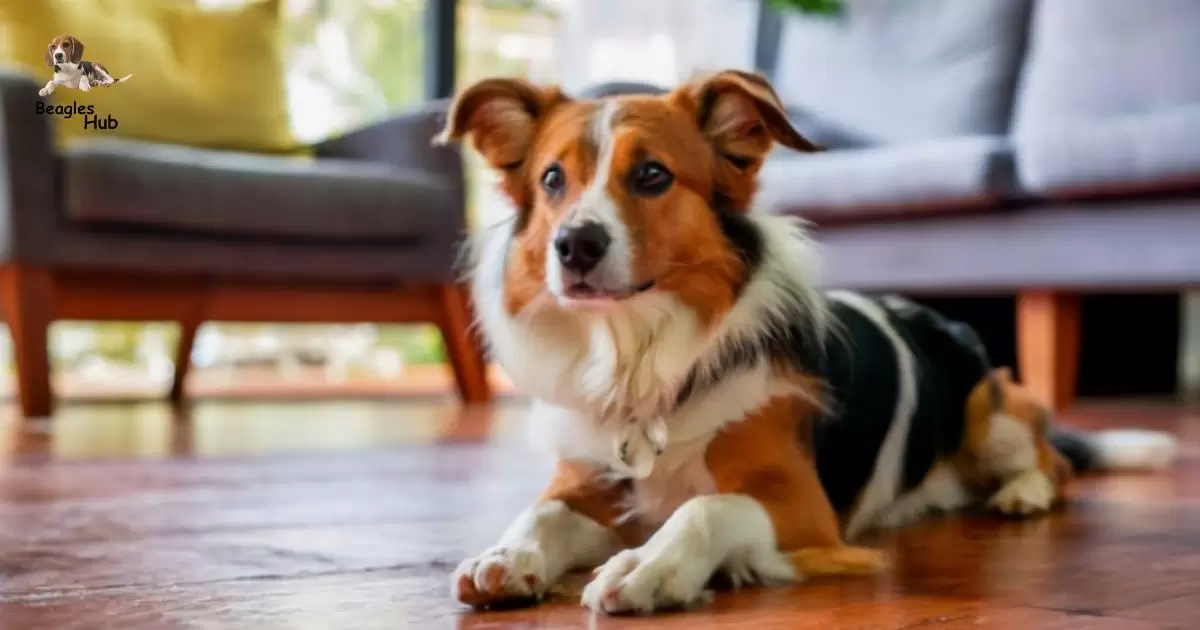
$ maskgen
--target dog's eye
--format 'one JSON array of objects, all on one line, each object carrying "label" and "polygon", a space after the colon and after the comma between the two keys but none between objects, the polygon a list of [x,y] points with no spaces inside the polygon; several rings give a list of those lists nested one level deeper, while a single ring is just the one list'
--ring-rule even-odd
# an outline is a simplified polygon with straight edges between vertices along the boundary
[{"label": "dog's eye", "polygon": [[665,166],[660,163],[652,161],[648,161],[640,164],[634,168],[631,174],[631,188],[638,194],[645,196],[658,196],[667,190],[673,182],[674,176]]},{"label": "dog's eye", "polygon": [[548,195],[555,196],[559,194],[565,189],[566,183],[566,179],[565,174],[560,164],[554,163],[549,166],[543,173],[541,177],[541,185],[543,189]]},{"label": "dog's eye", "polygon": [[63,43],[63,47],[66,48],[70,48],[72,44],[68,41],[67,41]]}]

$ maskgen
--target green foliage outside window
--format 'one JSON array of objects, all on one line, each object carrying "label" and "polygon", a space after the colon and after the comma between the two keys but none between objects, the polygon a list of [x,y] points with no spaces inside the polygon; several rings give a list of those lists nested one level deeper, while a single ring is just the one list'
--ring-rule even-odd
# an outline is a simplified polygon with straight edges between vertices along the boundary
[{"label": "green foliage outside window", "polygon": [[813,15],[830,16],[838,15],[843,8],[841,0],[770,0],[773,5],[782,10],[791,10]]}]

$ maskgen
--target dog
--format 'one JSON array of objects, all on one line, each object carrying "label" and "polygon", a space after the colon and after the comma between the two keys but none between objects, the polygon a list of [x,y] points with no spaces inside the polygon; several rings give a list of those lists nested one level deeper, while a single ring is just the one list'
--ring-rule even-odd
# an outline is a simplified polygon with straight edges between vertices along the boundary
[{"label": "dog", "polygon": [[85,92],[89,91],[94,87],[108,87],[131,79],[132,73],[116,79],[102,64],[83,60],[84,44],[78,39],[69,35],[61,35],[52,39],[45,52],[45,65],[55,70],[51,80],[39,91],[39,95],[44,97],[52,94],[58,85],[78,89]]},{"label": "dog", "polygon": [[[821,150],[793,128],[773,87],[757,74],[730,70],[699,78],[664,94],[575,99],[555,87],[504,78],[484,79],[455,96],[435,145],[468,140],[493,171],[514,212],[509,220],[481,231],[467,249],[472,299],[491,355],[532,399],[530,437],[557,457],[556,469],[541,496],[518,516],[494,546],[458,565],[451,580],[456,599],[478,608],[538,601],[570,570],[595,568],[581,604],[602,613],[649,613],[704,603],[710,579],[721,575],[733,583],[791,583],[816,574],[875,574],[888,566],[881,552],[850,544],[871,530],[911,522],[936,509],[957,509],[989,491],[998,510],[1023,515],[1050,509],[1071,462],[1053,450],[1041,407],[1027,405],[1004,370],[991,370],[974,333],[906,300],[821,291],[814,247],[801,221],[765,211],[756,204],[757,172],[775,145],[803,153]],[[1100,464],[1098,442],[1080,437],[1078,452]],[[983,418],[969,427],[963,415]]]}]

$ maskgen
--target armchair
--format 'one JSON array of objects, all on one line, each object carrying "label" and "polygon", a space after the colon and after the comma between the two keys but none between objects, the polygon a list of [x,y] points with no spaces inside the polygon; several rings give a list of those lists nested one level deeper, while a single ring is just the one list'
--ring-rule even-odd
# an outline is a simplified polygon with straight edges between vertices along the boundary
[{"label": "armchair", "polygon": [[311,159],[208,150],[119,139],[88,140],[59,153],[53,146],[48,117],[34,115],[40,87],[28,78],[0,70],[0,308],[13,336],[21,409],[26,416],[45,416],[53,410],[46,330],[57,319],[176,321],[183,327],[170,398],[180,401],[195,332],[204,321],[433,323],[441,329],[462,400],[481,403],[490,397],[481,347],[473,336],[468,303],[454,276],[457,242],[465,230],[463,165],[456,149],[430,146],[446,102],[430,101],[407,113],[316,145]]}]

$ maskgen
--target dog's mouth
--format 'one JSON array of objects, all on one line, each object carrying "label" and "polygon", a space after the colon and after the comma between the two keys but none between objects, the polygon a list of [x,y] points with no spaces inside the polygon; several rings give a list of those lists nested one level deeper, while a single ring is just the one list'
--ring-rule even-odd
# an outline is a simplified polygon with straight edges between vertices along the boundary
[{"label": "dog's mouth", "polygon": [[612,302],[624,300],[648,291],[654,287],[655,281],[651,280],[638,285],[620,289],[613,289],[597,286],[586,281],[578,281],[567,287],[563,292],[562,297],[573,301],[586,302]]}]

